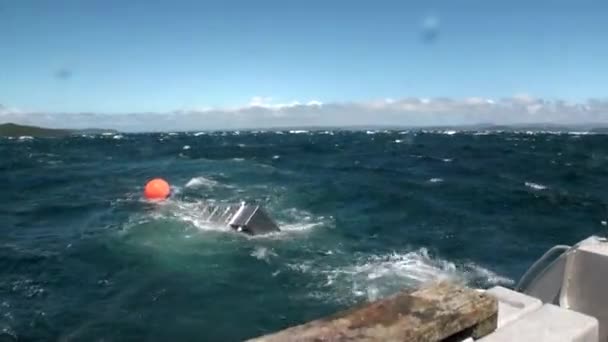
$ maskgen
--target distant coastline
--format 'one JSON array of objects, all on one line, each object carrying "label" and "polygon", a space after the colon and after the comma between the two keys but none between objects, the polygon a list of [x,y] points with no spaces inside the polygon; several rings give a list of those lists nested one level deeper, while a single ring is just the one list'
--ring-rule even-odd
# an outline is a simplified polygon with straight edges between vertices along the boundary
[{"label": "distant coastline", "polygon": [[91,134],[113,133],[117,133],[117,131],[112,129],[58,129],[39,127],[37,126],[21,125],[13,123],[0,124],[0,137],[17,137],[28,136],[36,138],[62,137],[74,135]]}]

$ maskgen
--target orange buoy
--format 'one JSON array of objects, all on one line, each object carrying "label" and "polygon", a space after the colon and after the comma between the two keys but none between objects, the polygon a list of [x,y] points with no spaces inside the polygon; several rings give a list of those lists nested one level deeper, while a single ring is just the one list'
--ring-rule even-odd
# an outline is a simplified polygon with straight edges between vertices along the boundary
[{"label": "orange buoy", "polygon": [[171,191],[169,183],[163,179],[159,178],[156,178],[151,180],[147,183],[145,187],[144,194],[147,199],[154,200],[161,200],[165,199],[169,196]]}]

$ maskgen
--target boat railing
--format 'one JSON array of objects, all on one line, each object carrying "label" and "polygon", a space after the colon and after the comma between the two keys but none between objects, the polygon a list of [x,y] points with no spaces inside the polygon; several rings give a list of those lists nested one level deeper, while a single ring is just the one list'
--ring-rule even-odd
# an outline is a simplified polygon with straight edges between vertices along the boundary
[{"label": "boat railing", "polygon": [[546,252],[530,267],[528,269],[520,279],[515,289],[516,291],[525,293],[532,281],[536,279],[538,275],[545,271],[546,269],[550,268],[552,264],[558,260],[560,256],[568,251],[573,247],[566,245],[556,245],[550,249]]}]

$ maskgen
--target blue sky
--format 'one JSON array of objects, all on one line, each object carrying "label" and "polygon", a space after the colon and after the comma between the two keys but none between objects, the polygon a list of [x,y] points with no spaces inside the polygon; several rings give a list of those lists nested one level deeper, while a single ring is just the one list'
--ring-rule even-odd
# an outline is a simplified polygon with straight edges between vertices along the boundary
[{"label": "blue sky", "polygon": [[23,111],[63,113],[87,112],[107,113],[160,112],[246,106],[255,95],[277,103],[320,101],[324,103],[370,101],[378,99],[427,98],[444,97],[454,99],[476,97],[496,99],[525,94],[541,98],[583,102],[590,98],[605,98],[608,90],[608,1],[396,1],[294,0],[158,1],[0,0],[0,104]]}]

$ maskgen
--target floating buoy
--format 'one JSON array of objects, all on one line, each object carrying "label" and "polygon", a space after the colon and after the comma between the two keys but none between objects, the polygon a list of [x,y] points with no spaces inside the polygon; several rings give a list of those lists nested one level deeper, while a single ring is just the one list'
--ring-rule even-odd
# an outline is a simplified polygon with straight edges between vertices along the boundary
[{"label": "floating buoy", "polygon": [[145,197],[150,200],[163,200],[169,197],[171,191],[170,186],[168,182],[161,178],[156,178],[151,180],[146,184],[144,192]]}]

